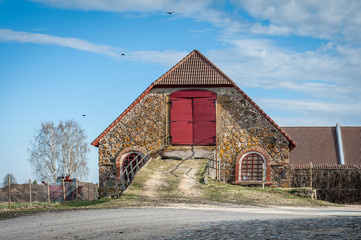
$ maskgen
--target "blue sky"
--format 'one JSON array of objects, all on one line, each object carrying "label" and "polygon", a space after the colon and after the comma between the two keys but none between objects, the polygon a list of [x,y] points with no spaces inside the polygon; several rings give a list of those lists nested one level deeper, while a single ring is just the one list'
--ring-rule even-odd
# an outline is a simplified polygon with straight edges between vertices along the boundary
[{"label": "blue sky", "polygon": [[[155,80],[194,49],[198,49],[229,76],[274,120],[281,126],[332,126],[336,124],[356,126],[361,125],[361,2],[336,0],[321,1],[251,0],[153,0],[0,0],[0,152],[0,179],[9,172],[14,174],[18,181],[22,183],[35,176],[27,160],[29,143],[41,122],[75,119],[86,131],[90,143]],[[91,146],[89,161],[90,172],[87,180],[98,183],[97,149]],[[168,16],[167,11],[175,12]]]}]

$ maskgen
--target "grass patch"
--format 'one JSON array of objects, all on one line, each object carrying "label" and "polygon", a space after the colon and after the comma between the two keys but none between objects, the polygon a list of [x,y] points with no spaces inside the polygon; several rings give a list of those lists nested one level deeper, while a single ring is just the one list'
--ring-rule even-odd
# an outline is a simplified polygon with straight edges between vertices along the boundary
[{"label": "grass patch", "polygon": [[[22,208],[30,208],[29,203],[13,203],[12,201],[11,206],[11,208],[15,209]],[[49,202],[33,202],[32,205],[32,207],[42,207],[50,205],[47,203]],[[3,202],[5,203],[0,203],[0,210],[7,209],[8,209],[9,205],[10,204]],[[51,204],[53,204],[52,202]]]},{"label": "grass patch", "polygon": [[293,189],[267,188],[264,189],[256,187],[246,187],[242,186],[219,183],[209,179],[209,184],[203,186],[204,193],[204,199],[209,201],[213,201],[223,203],[233,203],[242,205],[265,206],[300,206],[304,207],[329,206],[340,206],[336,204],[314,199],[308,198],[304,198],[296,196],[291,193]]},{"label": "grass patch", "polygon": [[[208,178],[208,184],[204,184],[203,177],[207,160],[163,160],[158,158],[150,161],[147,166],[137,173],[131,185],[123,195],[117,199],[112,199],[108,198],[90,201],[81,200],[77,201],[56,203],[34,203],[30,208],[28,203],[13,203],[11,212],[8,209],[8,203],[0,203],[0,218],[4,218],[13,217],[25,214],[46,211],[77,209],[98,208],[116,208],[129,207],[152,206],[161,206],[173,203],[214,204],[229,204],[259,206],[298,206],[303,207],[336,206],[343,206],[323,201],[299,197],[292,194],[293,189],[273,188],[246,187],[237,185],[233,185],[217,182]],[[180,190],[182,184],[185,184],[184,177],[192,172],[192,178],[196,178],[191,188],[199,193],[197,196],[187,196]],[[152,179],[156,174],[161,184],[155,187],[156,197],[149,197],[145,194],[146,190],[146,183]]]}]

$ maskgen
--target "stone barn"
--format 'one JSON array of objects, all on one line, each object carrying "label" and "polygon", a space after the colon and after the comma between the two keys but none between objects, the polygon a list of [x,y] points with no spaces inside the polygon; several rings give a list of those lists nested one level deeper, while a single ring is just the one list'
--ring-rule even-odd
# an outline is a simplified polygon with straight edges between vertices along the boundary
[{"label": "stone barn", "polygon": [[154,82],[116,119],[93,141],[92,145],[99,148],[99,197],[111,196],[115,195],[120,172],[128,167],[130,161],[138,156],[147,157],[150,153],[168,156],[179,156],[183,158],[208,158],[214,168],[213,174],[218,180],[232,184],[251,185],[263,184],[284,187],[288,186],[289,153],[296,145],[295,141],[281,128],[244,92],[225,74],[197,50],[194,50],[162,76]]}]

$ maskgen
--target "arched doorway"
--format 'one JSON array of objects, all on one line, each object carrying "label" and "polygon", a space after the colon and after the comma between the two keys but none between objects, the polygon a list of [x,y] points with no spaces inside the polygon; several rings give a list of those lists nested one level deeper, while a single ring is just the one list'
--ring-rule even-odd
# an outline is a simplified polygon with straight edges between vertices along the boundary
[{"label": "arched doorway", "polygon": [[217,94],[208,90],[196,89],[191,89],[187,90],[182,90],[174,92],[170,96],[170,127],[171,145],[196,145],[200,146],[207,145],[215,145],[216,131],[216,108],[215,106]]},{"label": "arched doorway", "polygon": [[135,174],[139,169],[146,161],[146,159],[144,159],[144,154],[137,152],[133,151],[135,152],[129,152],[125,154],[124,153],[123,159],[121,163],[120,174],[122,171],[125,180],[131,180]]}]

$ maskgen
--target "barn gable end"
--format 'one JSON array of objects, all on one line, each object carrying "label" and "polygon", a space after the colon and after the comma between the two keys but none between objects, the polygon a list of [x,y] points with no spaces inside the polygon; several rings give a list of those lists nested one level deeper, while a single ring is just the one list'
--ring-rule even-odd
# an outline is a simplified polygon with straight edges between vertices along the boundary
[{"label": "barn gable end", "polygon": [[[175,134],[171,111],[175,111],[170,97],[178,92],[186,91],[187,94],[197,93],[199,95],[189,96],[194,107],[196,101],[210,106],[202,96],[202,92],[214,93],[210,99],[214,104],[215,118],[214,129],[215,127],[214,141],[202,140],[195,140],[190,144],[199,145],[215,145],[215,158],[220,160],[221,168],[219,172],[215,172],[215,177],[225,182],[240,184],[249,183],[259,183],[258,172],[248,172],[247,168],[264,165],[256,165],[263,161],[266,167],[266,184],[277,186],[287,186],[288,159],[289,151],[293,149],[296,145],[295,141],[282,129],[251,99],[226,75],[198,51],[194,50],[166,73],[154,82],[115,120],[93,141],[92,145],[99,148],[99,179],[100,183],[99,192],[101,197],[115,195],[118,172],[123,160],[127,154],[136,152],[145,155],[149,153],[159,151],[164,144],[172,144],[172,134]],[[193,118],[181,125],[192,124],[193,130],[188,130],[194,134],[197,126]],[[256,164],[249,156],[259,156]],[[196,139],[201,139],[204,134],[200,133]],[[214,122],[211,115],[208,122]],[[252,166],[244,162],[252,162]]]}]

